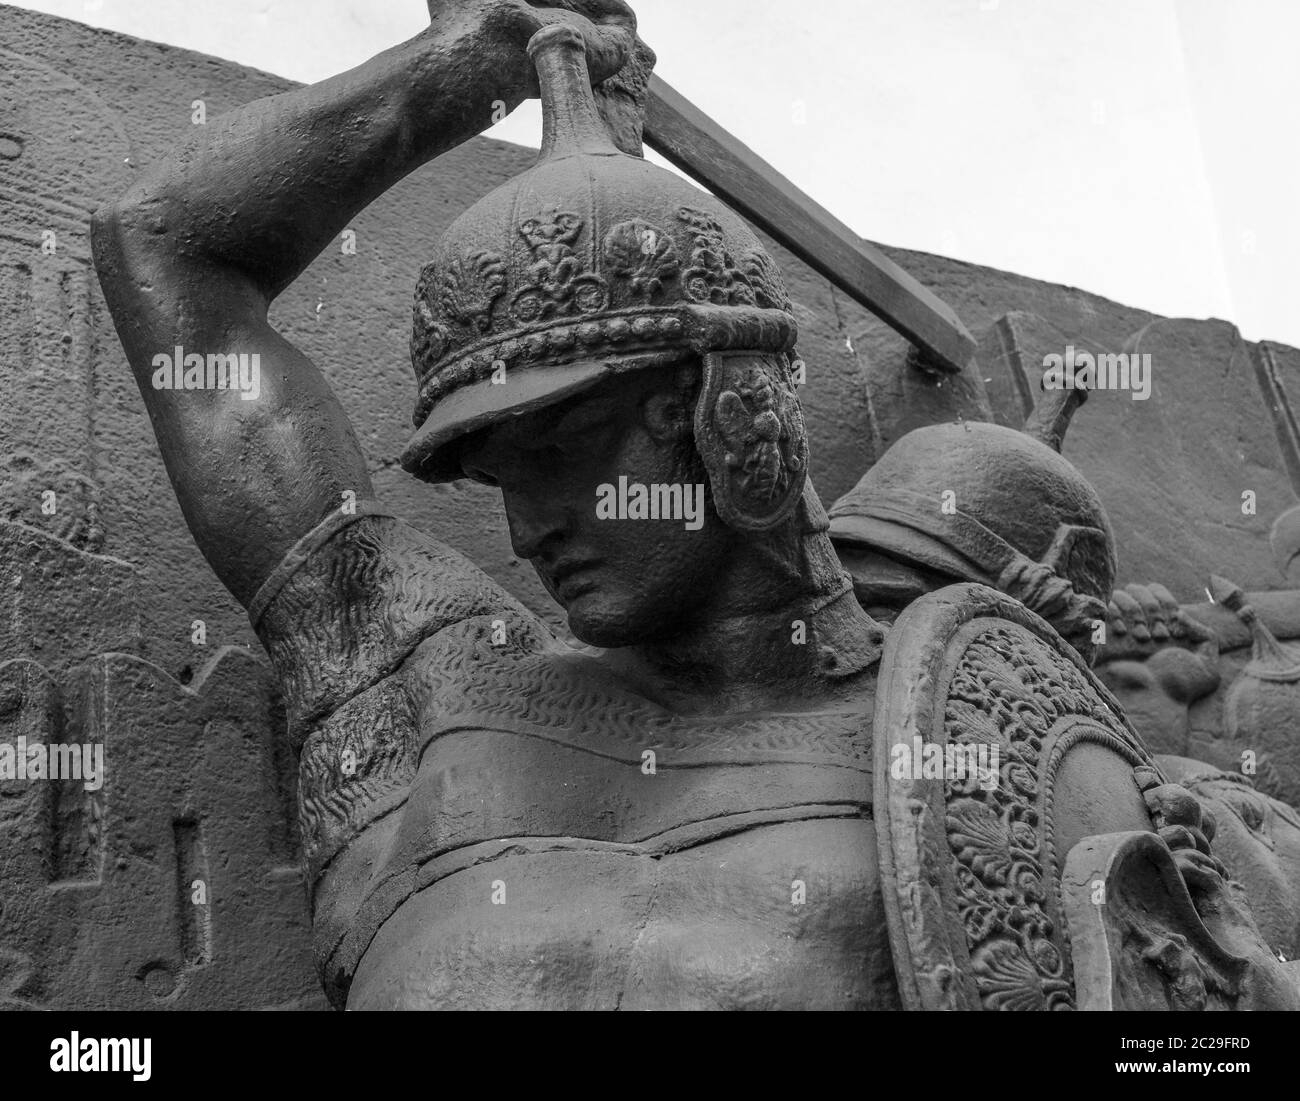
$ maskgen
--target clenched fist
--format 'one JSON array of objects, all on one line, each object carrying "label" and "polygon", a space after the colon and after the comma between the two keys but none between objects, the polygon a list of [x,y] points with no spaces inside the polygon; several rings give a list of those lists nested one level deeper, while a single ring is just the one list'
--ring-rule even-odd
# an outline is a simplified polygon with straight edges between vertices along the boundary
[{"label": "clenched fist", "polygon": [[579,30],[585,40],[589,72],[593,83],[599,83],[619,72],[633,55],[636,36],[636,16],[623,0],[548,0],[544,3],[533,0],[427,0],[433,30],[452,39],[467,35],[478,42],[483,56],[490,56],[520,80],[526,96],[535,97],[539,94],[536,78],[525,52],[526,43],[540,28],[563,21]]}]

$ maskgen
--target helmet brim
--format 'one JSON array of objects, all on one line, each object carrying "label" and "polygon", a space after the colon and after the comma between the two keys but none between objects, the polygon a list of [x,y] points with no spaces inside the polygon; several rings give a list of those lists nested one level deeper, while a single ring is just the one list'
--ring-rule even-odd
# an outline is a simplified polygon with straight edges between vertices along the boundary
[{"label": "helmet brim", "polygon": [[943,573],[964,581],[988,584],[989,578],[966,558],[944,546],[932,537],[899,524],[870,517],[850,515],[831,515],[829,533],[833,544],[879,552],[897,560],[914,563],[934,572]]},{"label": "helmet brim", "polygon": [[539,365],[507,375],[503,383],[487,378],[459,388],[438,401],[407,444],[400,459],[402,468],[419,479],[436,484],[465,478],[460,462],[460,445],[468,435],[511,418],[526,415],[583,392],[615,376],[636,370],[678,362],[690,351],[677,350],[550,365]]}]

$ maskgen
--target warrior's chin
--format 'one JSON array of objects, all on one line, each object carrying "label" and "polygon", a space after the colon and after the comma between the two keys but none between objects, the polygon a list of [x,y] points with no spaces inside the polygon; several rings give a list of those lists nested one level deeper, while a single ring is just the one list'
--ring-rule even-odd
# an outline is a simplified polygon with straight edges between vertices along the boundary
[{"label": "warrior's chin", "polygon": [[584,644],[603,649],[610,649],[630,645],[639,640],[631,636],[624,624],[612,624],[601,617],[594,620],[587,617],[570,613],[568,617],[569,628],[574,637]]},{"label": "warrior's chin", "polygon": [[569,602],[566,607],[569,629],[577,639],[587,645],[604,649],[609,649],[628,646],[644,640],[645,631],[636,629],[630,618],[611,607],[608,600],[595,591],[577,597]]}]

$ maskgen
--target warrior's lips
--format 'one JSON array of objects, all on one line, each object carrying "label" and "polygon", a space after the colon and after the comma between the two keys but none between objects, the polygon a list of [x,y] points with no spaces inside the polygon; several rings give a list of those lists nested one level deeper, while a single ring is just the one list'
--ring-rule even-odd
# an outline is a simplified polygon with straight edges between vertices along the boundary
[{"label": "warrior's lips", "polygon": [[571,598],[595,584],[595,579],[590,575],[597,565],[597,562],[567,562],[559,565],[548,571],[551,584],[557,595]]}]

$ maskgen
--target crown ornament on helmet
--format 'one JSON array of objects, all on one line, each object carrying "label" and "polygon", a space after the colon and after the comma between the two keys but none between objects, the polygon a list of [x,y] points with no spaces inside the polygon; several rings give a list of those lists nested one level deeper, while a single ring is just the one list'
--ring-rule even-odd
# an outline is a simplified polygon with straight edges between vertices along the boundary
[{"label": "crown ornament on helmet", "polygon": [[405,470],[434,483],[462,477],[458,447],[468,434],[564,398],[625,372],[696,356],[703,372],[694,430],[721,518],[737,527],[759,530],[773,527],[792,512],[802,494],[807,465],[806,436],[790,370],[798,326],[779,271],[752,229],[724,204],[674,175],[616,148],[594,104],[582,35],[572,27],[556,23],[537,32],[527,48],[539,75],[543,117],[543,142],[537,164],[480,199],[444,232],[417,283],[411,347],[417,386],[415,433],[401,457]]}]

